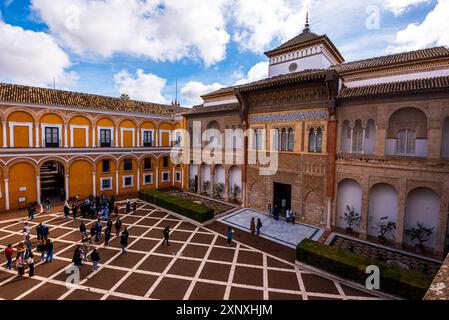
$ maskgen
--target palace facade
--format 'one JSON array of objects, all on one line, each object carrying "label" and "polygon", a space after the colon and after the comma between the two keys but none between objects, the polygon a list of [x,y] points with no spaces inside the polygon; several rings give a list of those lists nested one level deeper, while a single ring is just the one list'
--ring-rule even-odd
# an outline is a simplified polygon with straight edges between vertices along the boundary
[{"label": "palace facade", "polygon": [[179,165],[173,165],[170,160],[170,149],[180,142],[180,133],[175,132],[183,126],[182,117],[178,115],[183,109],[177,106],[160,105],[129,100],[56,90],[5,84],[0,84],[0,115],[2,126],[0,133],[1,148],[0,157],[0,210],[5,210],[21,208],[34,201],[40,203],[48,198],[58,200],[75,196],[83,197],[105,193],[110,196],[134,193],[146,188],[166,188],[173,187],[182,188],[184,181],[184,168]]},{"label": "palace facade", "polygon": [[[222,183],[226,186],[223,197],[228,200],[234,197],[233,186],[238,185],[241,192],[238,198],[245,206],[266,212],[268,206],[281,205],[283,201],[296,212],[298,221],[332,230],[344,230],[347,224],[342,218],[349,208],[361,215],[360,223],[354,230],[364,239],[378,236],[374,224],[384,217],[397,224],[397,229],[387,236],[398,248],[411,245],[404,231],[420,222],[434,231],[428,244],[438,254],[443,254],[448,242],[449,191],[449,49],[443,46],[346,63],[336,47],[326,35],[316,35],[306,26],[302,33],[266,54],[269,60],[269,78],[248,84],[225,88],[203,96],[204,103],[185,113],[187,130],[193,131],[194,120],[201,124],[201,131],[212,128],[224,133],[228,129],[250,130],[250,134],[242,139],[241,146],[244,150],[243,163],[191,163],[189,170],[190,188],[198,192],[212,194],[214,185]],[[261,175],[259,169],[264,165],[247,163],[255,149],[279,154],[279,168],[273,175]]]}]

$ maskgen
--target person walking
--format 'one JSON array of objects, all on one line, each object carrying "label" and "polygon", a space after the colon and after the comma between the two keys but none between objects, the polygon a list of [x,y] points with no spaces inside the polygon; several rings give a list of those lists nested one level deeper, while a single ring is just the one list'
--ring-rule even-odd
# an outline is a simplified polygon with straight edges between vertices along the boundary
[{"label": "person walking", "polygon": [[33,277],[34,275],[34,255],[32,253],[26,258],[26,262],[28,266],[29,272],[28,270],[29,277]]},{"label": "person walking", "polygon": [[170,226],[166,226],[164,230],[163,231],[163,235],[164,239],[162,245],[166,244],[167,246],[171,245],[169,243],[170,230]]},{"label": "person walking", "polygon": [[45,257],[45,242],[43,238],[41,238],[38,242],[37,248],[37,252],[40,252],[41,254],[41,261],[44,261]]},{"label": "person walking", "polygon": [[256,234],[255,233],[255,229],[256,227],[255,223],[255,219],[253,216],[250,223],[250,230],[252,235]]},{"label": "person walking", "polygon": [[125,208],[126,214],[129,214],[131,207],[131,203],[129,199],[126,199],[125,204]]},{"label": "person walking", "polygon": [[133,213],[136,213],[137,209],[137,201],[135,201],[132,206],[133,206]]},{"label": "person walking", "polygon": [[81,249],[80,251],[81,246],[77,246],[75,249],[74,254],[72,260],[75,266],[80,267],[82,266],[81,251]]},{"label": "person walking", "polygon": [[90,230],[90,242],[92,243],[96,237],[97,227],[96,229],[96,224],[93,224]]},{"label": "person walking", "polygon": [[34,216],[33,215],[33,203],[30,202],[28,205],[28,218],[31,220],[33,220]]},{"label": "person walking", "polygon": [[105,239],[104,246],[107,247],[109,246],[109,242],[111,237],[111,231],[108,227],[105,231]]},{"label": "person walking", "polygon": [[112,230],[113,225],[112,220],[107,220],[106,226],[106,230],[110,230],[109,231],[111,234]]},{"label": "person walking", "polygon": [[94,273],[98,268],[98,263],[100,260],[100,256],[96,249],[94,249],[91,255],[91,260],[93,265],[92,270]]},{"label": "person walking", "polygon": [[267,212],[270,217],[272,214],[272,208],[271,204],[268,204]]},{"label": "person walking", "polygon": [[76,199],[72,202],[72,208],[73,220],[77,220],[76,219],[77,214],[78,206]]},{"label": "person walking", "polygon": [[120,219],[117,219],[115,223],[116,236],[119,236],[121,229],[122,223]]},{"label": "person walking", "polygon": [[256,235],[259,236],[260,234],[260,230],[262,227],[263,226],[260,218],[257,219],[256,228]]},{"label": "person walking", "polygon": [[8,244],[7,248],[5,248],[4,255],[5,253],[6,263],[6,268],[10,270],[12,269],[12,259],[14,252],[14,248],[13,250],[12,244]]},{"label": "person walking", "polygon": [[90,243],[89,239],[86,234],[82,239],[82,245],[80,251],[81,251],[80,253],[83,261],[87,261],[88,254],[90,247]]},{"label": "person walking", "polygon": [[47,198],[45,202],[46,213],[50,213],[51,211],[51,202],[49,198]]},{"label": "person walking", "polygon": [[23,231],[22,229],[24,240],[29,236],[30,236],[31,232],[31,230],[28,224],[28,222],[25,222],[24,224]]},{"label": "person walking", "polygon": [[96,224],[96,231],[95,238],[95,242],[98,242],[100,240],[102,231],[102,223],[99,217]]},{"label": "person walking", "polygon": [[234,230],[230,227],[228,227],[228,229],[226,233],[227,241],[227,245],[228,247],[231,246],[232,241],[234,233]]},{"label": "person walking", "polygon": [[39,241],[43,239],[42,230],[42,223],[39,223],[37,227],[36,226],[37,241],[39,244]]},{"label": "person walking", "polygon": [[17,249],[16,263],[16,267],[18,272],[19,277],[22,277],[24,274],[24,254],[26,250],[25,246],[23,242],[20,242]]},{"label": "person walking", "polygon": [[122,255],[126,254],[126,250],[128,243],[128,234],[124,232],[127,230],[125,229],[121,236],[120,242],[122,249]]},{"label": "person walking", "polygon": [[65,220],[68,220],[69,213],[70,211],[69,206],[67,201],[65,201],[64,206],[64,216]]},{"label": "person walking", "polygon": [[32,242],[31,244],[30,236],[28,235],[25,240],[24,243],[26,248],[25,257],[26,258],[33,254],[32,249]]},{"label": "person walking", "polygon": [[81,221],[79,228],[79,230],[82,236],[86,236],[87,238],[87,228],[83,221]]},{"label": "person walking", "polygon": [[48,239],[49,233],[49,229],[48,225],[44,224],[43,224],[41,229],[42,235],[42,239],[46,241]]},{"label": "person walking", "polygon": [[53,242],[49,239],[46,240],[45,248],[46,256],[45,263],[52,262],[53,258],[53,254],[54,246]]}]

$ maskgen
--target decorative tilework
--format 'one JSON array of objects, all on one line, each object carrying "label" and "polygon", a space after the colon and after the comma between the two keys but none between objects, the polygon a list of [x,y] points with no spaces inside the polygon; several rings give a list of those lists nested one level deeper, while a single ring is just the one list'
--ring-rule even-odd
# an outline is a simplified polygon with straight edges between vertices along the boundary
[{"label": "decorative tilework", "polygon": [[327,112],[323,111],[310,111],[306,112],[299,112],[284,114],[257,115],[250,116],[250,123],[259,123],[274,122],[293,121],[316,120],[325,119],[329,118]]}]

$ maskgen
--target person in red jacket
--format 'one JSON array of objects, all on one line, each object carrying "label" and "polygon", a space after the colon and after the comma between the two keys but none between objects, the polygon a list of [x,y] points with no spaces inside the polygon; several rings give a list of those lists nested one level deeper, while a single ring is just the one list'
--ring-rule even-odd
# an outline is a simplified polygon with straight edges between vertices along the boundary
[{"label": "person in red jacket", "polygon": [[7,262],[6,264],[6,268],[8,269],[12,269],[12,259],[14,251],[13,247],[12,249],[12,244],[8,244],[7,249],[6,247],[4,254],[5,252],[5,257]]}]

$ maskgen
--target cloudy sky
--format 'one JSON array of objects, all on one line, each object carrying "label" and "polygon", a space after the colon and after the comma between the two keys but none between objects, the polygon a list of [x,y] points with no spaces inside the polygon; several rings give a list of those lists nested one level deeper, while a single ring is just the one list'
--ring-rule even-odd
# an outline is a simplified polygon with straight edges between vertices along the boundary
[{"label": "cloudy sky", "polygon": [[54,78],[57,88],[111,96],[127,93],[133,99],[169,104],[175,97],[177,80],[179,98],[185,107],[201,103],[200,95],[222,87],[261,79],[267,76],[267,58],[262,53],[299,34],[303,28],[307,3],[309,7],[312,31],[319,34],[327,34],[340,50],[347,61],[440,45],[449,45],[449,0],[180,0],[0,0],[0,81],[4,82],[49,87],[53,87]]}]

